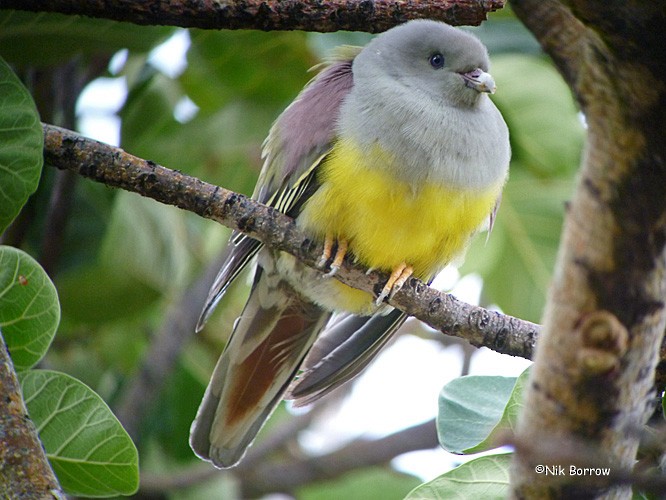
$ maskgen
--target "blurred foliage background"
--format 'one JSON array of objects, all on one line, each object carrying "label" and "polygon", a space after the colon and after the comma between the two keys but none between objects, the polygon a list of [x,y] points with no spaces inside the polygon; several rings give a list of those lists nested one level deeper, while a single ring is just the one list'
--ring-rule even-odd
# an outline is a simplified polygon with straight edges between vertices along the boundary
[{"label": "blurred foliage background", "polygon": [[[129,429],[140,451],[144,485],[136,498],[229,498],[270,493],[257,485],[248,469],[215,474],[193,456],[187,442],[189,427],[217,357],[244,302],[247,285],[235,285],[202,335],[184,338],[172,365],[142,388],[150,404],[140,410],[127,405],[128,392],[146,372],[147,356],[166,330],[170,311],[186,309],[196,316],[201,305],[185,301],[193,287],[211,277],[208,267],[222,249],[229,231],[193,215],[45,167],[40,186],[12,227],[2,237],[3,243],[22,248],[40,261],[56,283],[62,306],[62,324],[44,365],[72,374],[90,385],[114,408],[121,408],[120,417],[136,419]],[[135,155],[248,195],[259,173],[261,144],[272,122],[311,77],[307,71],[339,43],[363,44],[370,36],[359,33],[310,34],[301,32],[207,31],[141,26],[69,16],[0,11],[0,53],[21,77],[35,99],[43,121],[92,133],[103,120],[118,125],[120,146]],[[488,45],[498,92],[493,98],[509,125],[513,152],[511,174],[491,238],[477,238],[460,273],[477,273],[483,280],[481,304],[497,306],[507,313],[538,323],[555,260],[565,202],[571,191],[583,144],[584,126],[564,83],[522,26],[507,8],[473,31]],[[305,477],[290,493],[301,499],[401,498],[421,480],[392,470],[386,463],[313,483]],[[126,89],[113,116],[90,120],[113,99],[99,86],[87,108],[77,101],[88,84],[101,78]],[[255,449],[296,421],[308,428],[308,415],[291,416],[281,408],[274,416]],[[299,458],[304,451],[284,442],[275,457],[263,457],[283,464]],[[187,41],[185,59],[167,42],[174,37]],[[406,333],[434,338],[411,321]],[[156,48],[171,67],[154,63]]]}]

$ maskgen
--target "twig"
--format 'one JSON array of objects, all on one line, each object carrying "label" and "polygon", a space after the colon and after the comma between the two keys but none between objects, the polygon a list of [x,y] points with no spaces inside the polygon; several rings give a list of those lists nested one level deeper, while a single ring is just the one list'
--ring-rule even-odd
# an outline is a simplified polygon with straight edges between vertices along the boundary
[{"label": "twig", "polygon": [[[217,187],[181,173],[133,156],[120,149],[81,136],[71,131],[44,124],[46,162],[56,168],[70,170],[101,183],[141,194],[166,204],[174,205],[225,225],[240,230],[273,248],[293,254],[306,264],[315,268],[322,251],[322,245],[305,236],[290,218],[245,196]],[[405,311],[444,333],[466,339],[475,346],[485,346],[502,353],[530,359],[539,329],[538,325],[462,302],[450,295],[433,290],[420,280],[412,279],[389,301],[391,305]],[[336,274],[336,279],[356,288],[372,293],[382,288],[388,277],[385,273],[375,272],[366,275],[366,270],[345,261],[343,268]]]},{"label": "twig", "polygon": [[0,9],[15,9],[38,12],[55,12],[130,22],[142,25],[162,25],[216,29],[304,30],[326,32],[341,30],[379,32],[411,19],[422,18],[438,19],[454,25],[477,25],[486,19],[486,14],[504,7],[505,0],[418,0],[409,2],[385,0],[331,0],[324,2],[317,0],[237,0],[230,3],[212,0],[144,0],[140,2],[133,0],[24,0],[0,0]]}]

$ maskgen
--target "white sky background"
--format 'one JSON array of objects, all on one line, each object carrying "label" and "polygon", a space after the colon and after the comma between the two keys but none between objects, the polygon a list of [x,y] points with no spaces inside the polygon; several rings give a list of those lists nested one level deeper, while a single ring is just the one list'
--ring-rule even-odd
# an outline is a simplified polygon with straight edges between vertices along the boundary
[{"label": "white sky background", "polygon": [[[346,399],[335,414],[328,414],[317,423],[315,431],[303,437],[303,444],[312,450],[326,451],[346,440],[361,436],[378,437],[425,421],[436,416],[438,393],[447,382],[460,375],[462,364],[462,352],[459,346],[445,348],[437,341],[428,341],[405,334],[385,351],[357,380],[350,397]],[[125,77],[99,78],[86,87],[77,104],[78,126],[83,135],[118,146],[120,121],[116,114],[124,103],[127,93]],[[426,480],[430,480],[469,458],[452,455],[441,449],[410,453],[397,458],[393,463],[397,468],[417,475]],[[185,54],[189,45],[189,35],[182,29],[150,54],[149,61],[159,70],[171,77],[177,77],[186,67]],[[525,360],[499,354],[484,348],[476,352],[472,360],[469,374],[486,375],[518,376],[530,363]],[[457,298],[472,304],[478,304],[482,283],[478,276],[468,275],[460,279],[456,270],[448,269],[432,284],[441,290],[450,290]],[[175,118],[184,123],[196,114],[198,108],[185,98],[176,108]],[[110,64],[111,73],[116,75],[122,68],[127,56],[126,52],[118,52]]]}]

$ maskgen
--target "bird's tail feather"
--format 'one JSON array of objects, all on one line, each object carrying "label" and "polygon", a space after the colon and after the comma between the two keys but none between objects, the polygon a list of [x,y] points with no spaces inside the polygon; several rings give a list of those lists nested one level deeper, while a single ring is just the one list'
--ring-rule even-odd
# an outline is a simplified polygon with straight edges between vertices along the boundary
[{"label": "bird's tail feather", "polygon": [[395,309],[385,315],[376,315],[368,317],[349,316],[340,319],[318,339],[304,363],[304,370],[288,389],[286,399],[294,399],[294,406],[303,406],[311,403],[358,375],[376,356],[389,341],[397,329],[403,324],[407,317],[403,312]]},{"label": "bird's tail feather", "polygon": [[258,275],[245,308],[234,329],[231,339],[216,366],[191,430],[190,444],[197,455],[213,462],[216,466],[226,468],[235,465],[242,457],[264,423],[278,404],[319,332],[329,319],[330,314],[313,304],[306,302],[284,282],[273,280],[258,269]]}]

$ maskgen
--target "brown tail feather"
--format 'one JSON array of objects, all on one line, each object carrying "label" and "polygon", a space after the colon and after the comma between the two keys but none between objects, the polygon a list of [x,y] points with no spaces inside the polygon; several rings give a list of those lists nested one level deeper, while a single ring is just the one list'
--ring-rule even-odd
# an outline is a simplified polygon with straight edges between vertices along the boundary
[{"label": "brown tail feather", "polygon": [[262,426],[279,402],[319,332],[327,322],[330,315],[313,304],[306,302],[286,284],[273,276],[259,274],[242,315],[236,325],[228,345],[218,362],[191,430],[190,444],[195,452],[204,459],[210,460],[218,467],[231,467],[240,460]]}]

